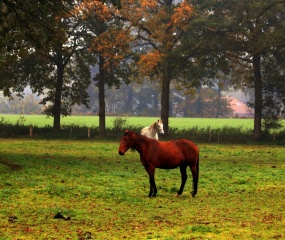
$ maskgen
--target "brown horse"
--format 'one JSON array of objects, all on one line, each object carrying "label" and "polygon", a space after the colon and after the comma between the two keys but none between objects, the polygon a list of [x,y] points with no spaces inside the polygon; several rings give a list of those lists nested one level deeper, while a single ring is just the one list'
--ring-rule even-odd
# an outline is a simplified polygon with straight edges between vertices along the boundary
[{"label": "brown horse", "polygon": [[161,142],[154,139],[148,138],[139,134],[126,130],[126,131],[121,141],[118,151],[119,154],[122,155],[130,148],[134,149],[138,151],[140,155],[140,159],[148,174],[149,175],[150,189],[148,197],[156,196],[157,190],[154,177],[155,173],[155,168],[167,169],[171,169],[175,168],[179,166],[182,180],[180,188],[177,194],[181,195],[183,191],[187,178],[187,166],[189,166],[191,170],[193,179],[193,189],[192,196],[194,197],[197,193],[199,173],[199,150],[197,146],[192,142],[185,139],[175,140],[170,141],[166,142]]}]

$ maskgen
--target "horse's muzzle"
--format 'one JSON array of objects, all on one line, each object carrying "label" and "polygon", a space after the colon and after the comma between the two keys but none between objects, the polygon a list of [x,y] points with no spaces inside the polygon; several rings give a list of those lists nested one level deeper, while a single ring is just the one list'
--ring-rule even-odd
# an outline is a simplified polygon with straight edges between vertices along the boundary
[{"label": "horse's muzzle", "polygon": [[117,152],[121,155],[123,155],[125,154],[121,151]]}]

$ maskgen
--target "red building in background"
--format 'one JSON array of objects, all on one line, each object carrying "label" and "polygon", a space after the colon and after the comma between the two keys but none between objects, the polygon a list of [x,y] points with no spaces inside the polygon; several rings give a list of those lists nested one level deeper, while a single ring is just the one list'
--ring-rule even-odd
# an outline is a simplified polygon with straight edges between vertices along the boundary
[{"label": "red building in background", "polygon": [[254,110],[246,105],[246,104],[233,97],[225,97],[227,98],[232,110],[232,116],[230,117],[249,118],[253,118],[254,116]]}]

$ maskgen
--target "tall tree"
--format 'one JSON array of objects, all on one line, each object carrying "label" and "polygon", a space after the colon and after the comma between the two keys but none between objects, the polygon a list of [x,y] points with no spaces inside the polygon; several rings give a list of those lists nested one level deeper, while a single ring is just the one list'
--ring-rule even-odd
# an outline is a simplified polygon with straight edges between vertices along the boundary
[{"label": "tall tree", "polygon": [[177,78],[175,69],[177,69],[177,62],[175,62],[174,58],[178,58],[179,53],[175,52],[180,43],[180,40],[185,30],[185,27],[191,17],[194,9],[185,1],[175,4],[174,1],[160,1],[156,0],[148,1],[143,0],[139,1],[123,0],[122,3],[122,8],[119,14],[125,20],[127,25],[132,27],[132,33],[135,38],[137,46],[135,49],[138,52],[142,53],[139,60],[138,65],[145,76],[154,76],[161,81],[161,117],[164,123],[164,133],[168,135],[169,116],[170,104],[169,106],[170,94],[170,85],[171,81]]},{"label": "tall tree", "polygon": [[[9,66],[1,69],[1,74],[6,82],[11,83],[5,87],[7,95],[10,87],[19,91],[29,84],[33,91],[45,95],[41,103],[46,104],[45,113],[54,117],[53,130],[59,132],[61,115],[66,115],[70,114],[72,105],[76,103],[79,104],[87,104],[87,98],[86,89],[90,81],[90,75],[89,66],[87,60],[88,55],[85,38],[88,34],[81,19],[76,14],[75,8],[80,1],[50,1],[44,4],[32,0],[24,1],[7,1],[6,2],[7,15],[11,17],[8,33],[9,36],[15,32],[15,43],[11,45],[11,50],[5,53],[1,66]],[[3,44],[10,43],[8,37],[3,42]],[[13,24],[17,27],[13,30]],[[18,24],[19,20],[24,22]]]},{"label": "tall tree", "polygon": [[32,49],[36,48],[39,49],[45,49],[45,47],[56,31],[54,27],[56,21],[54,16],[58,15],[63,11],[64,7],[61,1],[55,0],[47,1],[40,3],[35,0],[29,0],[25,1],[17,0],[5,0],[0,2],[0,36],[0,75],[1,77],[0,88],[3,88],[5,96],[9,96],[11,94],[11,90],[22,92],[27,83],[24,81],[19,81],[19,78],[13,76],[14,72],[19,70],[17,65],[18,61],[26,57]]},{"label": "tall tree", "polygon": [[[49,89],[46,96],[42,102],[45,103],[51,102],[52,104],[48,105],[45,111],[47,114],[54,117],[53,129],[56,131],[60,131],[60,123],[61,115],[69,115],[71,112],[71,107],[74,103],[87,105],[88,98],[86,90],[90,82],[89,57],[86,44],[89,33],[83,23],[82,19],[79,18],[76,11],[78,1],[74,1],[70,2],[65,2],[65,11],[56,17],[57,20],[56,25],[57,32],[48,46],[47,51],[42,51],[38,54],[49,64],[55,67],[54,73],[49,79],[51,84],[47,86],[46,80],[42,83],[45,88]],[[30,85],[34,88],[34,83]],[[38,87],[33,89],[38,91]],[[36,87],[40,84],[36,83]]]},{"label": "tall tree", "polygon": [[93,80],[97,81],[97,85],[99,90],[99,134],[104,137],[106,129],[105,118],[106,111],[105,96],[105,86],[111,87],[114,86],[119,87],[123,81],[128,82],[128,76],[130,72],[130,46],[129,31],[127,27],[123,25],[120,19],[116,18],[116,13],[120,7],[120,1],[101,1],[85,0],[79,9],[85,14],[83,14],[90,32],[92,32],[92,42],[90,50],[96,57],[98,59],[99,71]]},{"label": "tall tree", "polygon": [[[254,102],[254,127],[253,138],[258,141],[262,136],[262,120],[264,111],[265,69],[266,63],[270,56],[284,45],[284,6],[285,2],[277,0],[263,1],[250,1],[246,0],[238,1],[229,1],[224,0],[220,1],[193,1],[200,16],[201,31],[203,38],[212,40],[210,46],[212,45],[211,51],[217,56],[214,58],[226,63],[224,68],[220,69],[227,72],[231,68],[230,74],[234,85],[240,87],[245,85],[249,88],[253,88],[255,97]],[[273,78],[274,74],[266,72],[266,79]],[[215,66],[221,66],[221,64],[215,64],[210,69],[215,69]],[[213,54],[206,54],[207,57]],[[281,73],[281,70],[277,75]]]},{"label": "tall tree", "polygon": [[244,65],[252,67],[252,74],[248,81],[249,86],[253,86],[255,95],[254,108],[254,129],[253,138],[256,140],[260,140],[262,136],[262,122],[264,110],[264,104],[265,76],[264,72],[266,63],[266,56],[272,56],[272,50],[277,48],[280,43],[280,31],[284,33],[284,13],[285,15],[284,1],[275,1],[257,2],[239,1],[239,7],[236,12],[236,17],[240,25],[232,24],[234,31],[230,31],[229,38],[234,44],[232,50],[236,55],[231,58]]}]

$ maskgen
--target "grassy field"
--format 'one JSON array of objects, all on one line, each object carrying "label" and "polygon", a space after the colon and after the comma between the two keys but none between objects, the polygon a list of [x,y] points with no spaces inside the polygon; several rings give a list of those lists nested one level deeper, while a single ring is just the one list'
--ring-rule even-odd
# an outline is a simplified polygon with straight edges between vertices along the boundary
[{"label": "grassy field", "polygon": [[284,196],[285,192],[284,173],[285,169],[284,154],[284,146],[262,145],[242,145],[200,144],[200,178],[198,194],[195,198],[190,198],[192,184],[189,176],[183,195],[179,198],[173,198],[180,184],[180,176],[179,169],[171,170],[157,170],[156,177],[158,188],[158,196],[151,199],[147,198],[149,188],[147,175],[139,160],[139,153],[128,151],[125,156],[119,156],[117,152],[120,141],[92,141],[13,139],[0,139],[0,239],[140,239],[163,239],[167,240],[186,239],[285,239]]},{"label": "grassy field", "polygon": [[[206,128],[210,126],[212,128],[220,128],[225,126],[238,127],[242,126],[244,128],[253,129],[253,119],[229,119],[201,118],[169,118],[169,125],[171,128],[186,129],[194,127],[202,128]],[[69,116],[61,118],[61,125],[74,125],[92,127],[98,127],[99,123],[99,116]],[[49,126],[53,126],[53,118],[48,118],[43,115],[22,115],[23,124],[28,126],[32,125],[40,127]],[[127,120],[126,125],[131,126],[148,126],[158,119],[158,117],[121,117]],[[20,115],[8,115],[2,114],[0,117],[3,121],[8,122],[14,124],[21,120]],[[112,128],[116,117],[108,116],[106,119],[106,128]]]}]

